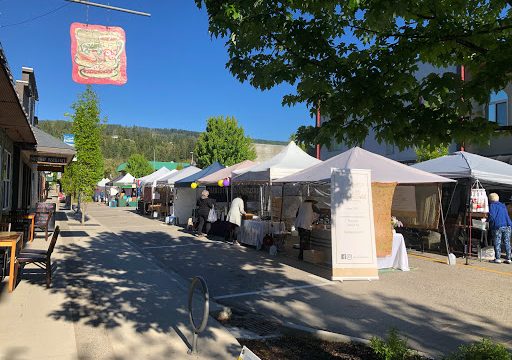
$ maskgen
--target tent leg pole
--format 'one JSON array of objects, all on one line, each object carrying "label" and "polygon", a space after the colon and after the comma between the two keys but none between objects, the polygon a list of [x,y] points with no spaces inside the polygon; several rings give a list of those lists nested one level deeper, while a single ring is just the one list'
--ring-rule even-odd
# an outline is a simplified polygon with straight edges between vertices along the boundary
[{"label": "tent leg pole", "polygon": [[450,254],[448,242],[445,225],[444,214],[442,204],[442,198],[441,189],[442,188],[438,187],[438,191],[440,203],[441,218],[442,222],[443,232],[448,259],[449,259],[449,252]]},{"label": "tent leg pole", "polygon": [[285,183],[282,183],[281,200],[280,217],[279,221],[281,224],[282,220],[283,211],[284,203],[284,189]]}]

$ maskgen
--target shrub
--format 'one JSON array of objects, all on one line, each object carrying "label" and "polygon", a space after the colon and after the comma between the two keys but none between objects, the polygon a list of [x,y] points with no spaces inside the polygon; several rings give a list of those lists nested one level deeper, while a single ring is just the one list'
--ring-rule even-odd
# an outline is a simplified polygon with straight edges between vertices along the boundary
[{"label": "shrub", "polygon": [[407,339],[401,337],[396,329],[392,329],[388,332],[388,336],[386,340],[376,337],[372,337],[370,341],[370,346],[375,353],[380,359],[385,360],[402,360],[407,358],[412,355],[412,351],[408,348],[407,343]]},{"label": "shrub", "polygon": [[481,341],[477,342],[467,345],[463,345],[459,347],[458,351],[457,351],[446,358],[446,360],[511,360],[512,356],[510,352],[506,349],[504,345],[494,342],[489,339],[482,339]]}]

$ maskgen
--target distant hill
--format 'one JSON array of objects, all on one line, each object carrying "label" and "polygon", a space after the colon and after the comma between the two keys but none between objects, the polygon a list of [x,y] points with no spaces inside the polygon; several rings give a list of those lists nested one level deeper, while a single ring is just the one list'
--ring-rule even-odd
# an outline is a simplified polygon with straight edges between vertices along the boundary
[{"label": "distant hill", "polygon": [[[154,158],[159,161],[172,161],[179,162],[190,161],[191,157],[191,153],[200,134],[199,132],[177,129],[152,128],[133,126],[132,127],[114,124],[106,124],[103,132],[102,147],[102,151],[106,161],[107,175],[115,174],[115,167],[126,160],[134,153],[141,153],[150,161]],[[39,128],[58,138],[63,140],[63,134],[71,133],[71,122],[62,120],[39,120]],[[288,142],[273,141],[257,139],[252,139],[256,143],[282,145],[286,145]]]}]

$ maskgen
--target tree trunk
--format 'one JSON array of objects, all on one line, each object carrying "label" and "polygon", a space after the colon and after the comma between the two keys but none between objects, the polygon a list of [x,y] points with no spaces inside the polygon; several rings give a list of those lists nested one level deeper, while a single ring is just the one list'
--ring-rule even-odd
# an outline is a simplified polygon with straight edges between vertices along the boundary
[{"label": "tree trunk", "polygon": [[86,207],[86,203],[84,202],[83,201],[80,205],[81,215],[81,224],[83,225],[85,222]]}]

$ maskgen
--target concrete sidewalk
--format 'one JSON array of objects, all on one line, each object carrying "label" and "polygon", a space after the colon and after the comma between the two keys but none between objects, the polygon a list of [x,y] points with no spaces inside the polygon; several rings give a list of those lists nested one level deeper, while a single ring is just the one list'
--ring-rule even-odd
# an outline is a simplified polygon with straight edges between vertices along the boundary
[{"label": "concrete sidewalk", "polygon": [[[17,288],[12,294],[8,294],[5,278],[0,294],[0,311],[3,325],[0,329],[0,359],[187,359],[232,359],[238,357],[240,346],[236,339],[213,319],[209,319],[207,330],[199,336],[199,355],[187,355],[188,345],[192,338],[186,305],[187,301],[188,285],[175,273],[163,270],[149,260],[120,236],[91,219],[83,226],[69,213],[67,220],[61,211],[59,223],[62,231],[53,258],[56,265],[52,289],[45,289],[43,271],[26,267]],[[34,247],[46,248],[48,244],[39,238],[34,241]],[[194,308],[200,318],[201,305],[198,301]]]}]

